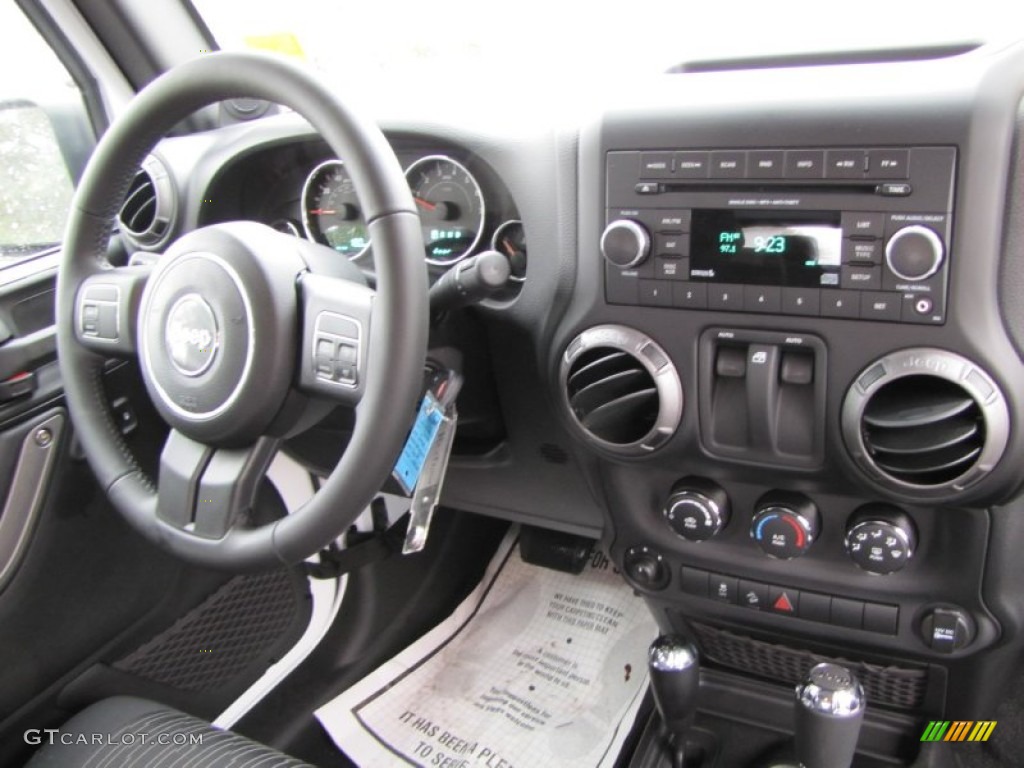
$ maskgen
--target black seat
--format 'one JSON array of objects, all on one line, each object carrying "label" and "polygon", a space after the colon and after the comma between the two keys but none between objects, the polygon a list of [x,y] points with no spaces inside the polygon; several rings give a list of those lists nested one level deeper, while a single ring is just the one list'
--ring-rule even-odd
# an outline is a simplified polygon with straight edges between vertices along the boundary
[{"label": "black seat", "polygon": [[44,745],[29,762],[27,768],[190,768],[312,768],[308,764],[231,732],[217,729],[207,722],[154,702],[132,697],[112,697],[92,705],[72,718],[51,738],[44,733]]}]

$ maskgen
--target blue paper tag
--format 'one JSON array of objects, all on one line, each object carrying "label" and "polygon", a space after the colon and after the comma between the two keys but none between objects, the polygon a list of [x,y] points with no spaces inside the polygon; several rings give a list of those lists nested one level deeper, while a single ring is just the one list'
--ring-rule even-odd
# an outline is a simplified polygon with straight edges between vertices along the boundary
[{"label": "blue paper tag", "polygon": [[423,399],[415,421],[401,454],[395,466],[393,474],[406,492],[411,494],[417,483],[431,449],[436,439],[443,420],[442,409],[434,396],[429,392]]}]

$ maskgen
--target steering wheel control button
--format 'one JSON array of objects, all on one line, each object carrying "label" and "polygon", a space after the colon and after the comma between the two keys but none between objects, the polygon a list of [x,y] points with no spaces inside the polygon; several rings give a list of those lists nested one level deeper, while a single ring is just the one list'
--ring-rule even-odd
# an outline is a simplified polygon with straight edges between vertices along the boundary
[{"label": "steering wheel control button", "polygon": [[926,279],[936,273],[942,265],[945,254],[944,245],[940,237],[930,228],[919,225],[911,225],[898,230],[887,242],[885,252],[886,262],[890,271],[899,279],[914,282]]},{"label": "steering wheel control button", "polygon": [[178,298],[168,314],[165,329],[164,341],[169,359],[176,370],[186,376],[193,377],[202,375],[213,365],[219,345],[219,331],[214,313],[210,306],[202,297],[194,292]]},{"label": "steering wheel control button", "polygon": [[335,313],[323,311],[317,316],[315,327],[314,371],[318,380],[348,387],[356,387],[358,380],[360,339],[361,335],[358,320]]},{"label": "steering wheel control button", "polygon": [[730,507],[728,497],[724,490],[715,484],[701,478],[684,478],[675,485],[663,509],[663,515],[675,533],[688,541],[697,542],[705,541],[720,532],[728,522],[730,514]]},{"label": "steering wheel control button", "polygon": [[923,639],[933,650],[943,653],[950,653],[965,648],[973,641],[975,633],[974,623],[968,614],[960,608],[952,607],[938,607],[929,611],[922,620],[920,629]]},{"label": "steering wheel control button", "polygon": [[881,504],[874,504],[863,507],[854,513],[849,520],[844,541],[846,552],[859,567],[868,572],[878,574],[890,574],[903,569],[914,554],[917,541],[916,529],[912,520],[907,514],[895,507]]},{"label": "steering wheel control button", "polygon": [[113,342],[120,338],[119,316],[118,308],[121,300],[120,288],[116,285],[92,283],[84,288],[79,303],[79,333],[84,337]]},{"label": "steering wheel control button", "polygon": [[640,545],[630,548],[624,555],[624,574],[633,584],[642,589],[652,591],[658,591],[667,587],[671,579],[671,573],[661,554],[644,545]]},{"label": "steering wheel control button", "polygon": [[749,533],[765,554],[778,559],[791,559],[805,554],[819,535],[820,528],[820,515],[815,504],[804,495],[782,492],[770,492],[761,498],[756,506]]}]

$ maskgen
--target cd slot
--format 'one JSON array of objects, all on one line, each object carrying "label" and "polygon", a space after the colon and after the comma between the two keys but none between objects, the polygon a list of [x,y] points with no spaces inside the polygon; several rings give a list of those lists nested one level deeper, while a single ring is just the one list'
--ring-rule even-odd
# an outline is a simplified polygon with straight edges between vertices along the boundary
[{"label": "cd slot", "polygon": [[[658,184],[658,193],[704,193],[709,192],[750,194],[755,193],[768,194],[782,192],[792,194],[850,194],[871,195],[882,194],[877,183],[852,183],[834,184],[822,183],[816,184],[779,182],[766,184],[763,180],[753,181],[731,180],[726,183],[706,182],[694,183],[662,182]],[[651,191],[646,194],[656,194]]]}]

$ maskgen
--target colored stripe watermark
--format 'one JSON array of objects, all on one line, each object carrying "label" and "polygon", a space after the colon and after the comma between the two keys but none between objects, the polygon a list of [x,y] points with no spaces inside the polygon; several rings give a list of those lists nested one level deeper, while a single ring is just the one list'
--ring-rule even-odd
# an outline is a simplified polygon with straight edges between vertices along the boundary
[{"label": "colored stripe watermark", "polygon": [[920,741],[925,742],[984,742],[989,740],[996,726],[997,721],[930,721],[923,732]]}]

